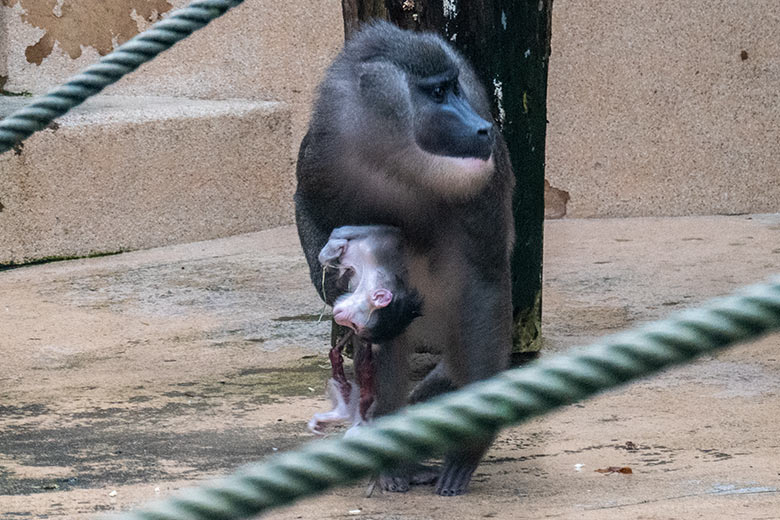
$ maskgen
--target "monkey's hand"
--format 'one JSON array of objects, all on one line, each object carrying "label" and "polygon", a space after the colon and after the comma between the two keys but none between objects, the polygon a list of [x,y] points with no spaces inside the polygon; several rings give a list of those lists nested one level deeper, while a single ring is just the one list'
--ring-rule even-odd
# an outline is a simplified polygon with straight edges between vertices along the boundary
[{"label": "monkey's hand", "polygon": [[339,266],[339,260],[346,250],[348,243],[348,239],[340,239],[331,237],[329,240],[319,253],[318,260],[322,266]]}]

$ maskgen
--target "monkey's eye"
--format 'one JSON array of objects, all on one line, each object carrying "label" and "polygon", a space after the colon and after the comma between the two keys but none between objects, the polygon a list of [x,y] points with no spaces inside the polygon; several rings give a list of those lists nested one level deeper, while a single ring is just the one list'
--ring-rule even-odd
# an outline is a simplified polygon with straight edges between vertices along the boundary
[{"label": "monkey's eye", "polygon": [[431,94],[433,100],[437,103],[441,103],[444,101],[446,90],[443,86],[439,85],[432,89]]}]

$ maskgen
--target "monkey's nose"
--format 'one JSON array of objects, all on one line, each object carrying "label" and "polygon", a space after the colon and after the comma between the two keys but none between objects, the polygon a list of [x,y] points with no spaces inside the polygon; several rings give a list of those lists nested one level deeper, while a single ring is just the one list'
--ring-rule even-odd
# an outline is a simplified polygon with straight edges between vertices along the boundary
[{"label": "monkey's nose", "polygon": [[344,309],[336,308],[333,312],[333,317],[335,322],[340,325],[348,327],[357,332],[358,328],[357,326],[350,318],[349,312]]},{"label": "monkey's nose", "polygon": [[485,120],[484,125],[480,125],[477,129],[477,135],[479,139],[486,140],[491,143],[493,139],[493,125]]}]

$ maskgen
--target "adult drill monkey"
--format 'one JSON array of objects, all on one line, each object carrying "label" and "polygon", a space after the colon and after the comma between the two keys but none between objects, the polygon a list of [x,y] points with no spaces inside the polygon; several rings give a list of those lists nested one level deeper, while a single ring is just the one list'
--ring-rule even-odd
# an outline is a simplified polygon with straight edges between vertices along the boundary
[{"label": "adult drill monkey", "polygon": [[[296,222],[313,283],[324,299],[338,291],[329,290],[332,279],[323,280],[318,255],[333,229],[346,225],[384,224],[400,228],[410,249],[409,279],[423,298],[423,316],[413,322],[403,334],[381,345],[376,356],[376,415],[388,414],[404,405],[408,396],[407,359],[414,345],[423,343],[443,351],[443,367],[437,367],[414,391],[415,398],[425,398],[450,385],[459,386],[494,375],[507,366],[511,343],[511,298],[509,261],[513,236],[511,198],[514,179],[504,141],[493,124],[487,97],[469,64],[439,36],[403,31],[385,22],[376,22],[352,37],[330,67],[319,89],[308,132],[301,143],[297,165]],[[447,452],[435,491],[442,496],[465,493],[472,474],[492,440],[486,439]],[[382,488],[392,491],[407,491],[411,475],[403,469],[379,476]]]}]

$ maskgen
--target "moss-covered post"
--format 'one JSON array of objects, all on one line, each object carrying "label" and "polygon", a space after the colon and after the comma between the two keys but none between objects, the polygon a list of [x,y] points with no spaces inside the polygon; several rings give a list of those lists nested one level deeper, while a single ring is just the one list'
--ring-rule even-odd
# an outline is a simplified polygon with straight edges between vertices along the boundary
[{"label": "moss-covered post", "polygon": [[405,29],[437,31],[462,52],[473,65],[483,83],[492,95],[494,116],[507,142],[517,181],[514,200],[514,211],[516,226],[516,243],[512,262],[514,327],[514,350],[520,359],[541,349],[541,303],[544,184],[547,73],[550,50],[552,0],[343,0],[346,33],[348,37],[360,23],[376,18],[387,19]]}]

